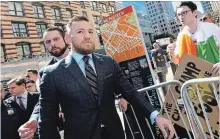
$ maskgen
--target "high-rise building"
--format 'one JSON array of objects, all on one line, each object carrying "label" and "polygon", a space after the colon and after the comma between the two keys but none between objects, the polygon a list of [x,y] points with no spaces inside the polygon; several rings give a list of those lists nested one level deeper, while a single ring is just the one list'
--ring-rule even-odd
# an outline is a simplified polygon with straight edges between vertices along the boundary
[{"label": "high-rise building", "polygon": [[145,46],[148,47],[152,46],[153,39],[152,35],[153,37],[153,30],[149,21],[146,10],[144,4],[146,2],[140,1],[133,2],[129,1],[117,1],[115,2],[116,6],[115,6],[117,10],[120,10],[130,5],[132,5],[133,6],[135,10],[137,15],[137,19],[138,19],[142,34],[143,38],[144,38]]},{"label": "high-rise building", "polygon": [[148,17],[150,21],[152,27],[154,31],[154,35],[157,35],[165,33],[173,33],[172,31],[172,27],[170,25],[170,21],[173,21],[175,17],[174,9],[172,3],[173,2],[167,1],[168,2],[156,1],[146,1],[145,4],[146,9]]},{"label": "high-rise building", "polygon": [[212,6],[211,1],[201,1],[201,4],[204,11],[204,13],[212,13],[213,11],[213,10]]},{"label": "high-rise building", "polygon": [[[65,26],[70,18],[77,15],[82,15],[87,17],[94,24],[94,28],[98,31],[94,34],[98,36],[100,33],[99,25],[102,18],[106,17],[115,12],[115,1],[108,2],[96,1],[98,2],[90,1],[37,1],[7,1],[1,1],[1,22],[0,26],[1,32],[1,62],[20,60],[36,56],[45,55],[46,51],[44,44],[42,41],[42,36],[44,32],[48,27],[53,26],[57,26],[65,31]],[[95,44],[96,48],[100,48],[100,42],[98,37],[96,37]]]}]

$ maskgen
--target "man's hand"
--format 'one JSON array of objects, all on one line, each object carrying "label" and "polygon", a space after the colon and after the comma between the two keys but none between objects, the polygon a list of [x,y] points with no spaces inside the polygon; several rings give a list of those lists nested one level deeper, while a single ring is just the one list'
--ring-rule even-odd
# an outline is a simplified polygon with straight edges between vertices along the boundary
[{"label": "man's hand", "polygon": [[20,127],[18,130],[19,134],[19,135],[21,138],[22,139],[33,139],[35,133],[37,128],[37,121],[35,120],[31,120],[27,122],[21,126]]},{"label": "man's hand", "polygon": [[[157,125],[160,129],[164,137],[167,138],[168,136],[168,139],[172,139],[174,135],[174,131],[175,131],[171,121],[163,117],[159,116],[158,115],[155,119],[155,121]],[[167,133],[166,129],[167,127],[169,131],[169,135],[167,135]]]},{"label": "man's hand", "polygon": [[125,111],[127,110],[127,106],[128,102],[123,98],[120,98],[119,104],[119,108],[121,112],[122,110]]},{"label": "man's hand", "polygon": [[215,64],[212,69],[212,72],[217,75],[220,75],[220,62],[219,62]]}]

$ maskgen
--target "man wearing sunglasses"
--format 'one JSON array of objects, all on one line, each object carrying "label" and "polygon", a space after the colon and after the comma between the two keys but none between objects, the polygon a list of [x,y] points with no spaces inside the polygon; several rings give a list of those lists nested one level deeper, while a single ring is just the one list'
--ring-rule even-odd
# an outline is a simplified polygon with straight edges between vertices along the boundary
[{"label": "man wearing sunglasses", "polygon": [[205,13],[204,15],[203,13],[202,21],[204,22],[213,23],[213,20],[211,14],[207,13]]},{"label": "man wearing sunglasses", "polygon": [[167,50],[170,55],[171,59],[175,64],[179,64],[180,61],[183,54],[186,53],[200,58],[215,64],[213,67],[212,72],[216,74],[219,74],[220,70],[219,53],[220,41],[220,28],[216,25],[212,23],[203,22],[197,21],[197,5],[190,1],[183,1],[177,9],[177,14],[178,20],[179,20],[183,27],[181,31],[178,35],[176,44],[172,44],[168,45]]}]

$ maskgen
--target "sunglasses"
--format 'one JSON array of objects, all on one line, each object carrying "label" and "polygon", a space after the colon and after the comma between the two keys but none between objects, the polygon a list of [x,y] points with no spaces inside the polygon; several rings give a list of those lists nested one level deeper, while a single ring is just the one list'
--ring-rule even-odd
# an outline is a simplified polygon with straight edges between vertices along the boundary
[{"label": "sunglasses", "polygon": [[200,21],[205,21],[209,18],[207,17],[203,17],[205,18],[200,19]]}]

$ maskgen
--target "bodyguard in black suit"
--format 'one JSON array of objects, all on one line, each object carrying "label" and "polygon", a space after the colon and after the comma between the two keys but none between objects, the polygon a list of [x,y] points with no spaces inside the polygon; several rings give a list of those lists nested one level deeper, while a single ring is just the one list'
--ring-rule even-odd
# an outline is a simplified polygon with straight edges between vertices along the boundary
[{"label": "bodyguard in black suit", "polygon": [[145,101],[145,100],[133,87],[125,77],[119,66],[111,57],[92,53],[95,49],[93,36],[93,28],[86,17],[76,16],[71,20],[67,26],[68,35],[66,35],[66,39],[71,43],[73,52],[64,59],[53,65],[45,67],[43,75],[41,79],[40,92],[41,90],[40,101],[40,109],[39,132],[40,139],[59,139],[59,135],[56,128],[57,122],[56,117],[58,113],[59,105],[60,103],[65,116],[64,131],[64,139],[123,139],[124,135],[121,123],[115,107],[114,94],[119,91],[115,87],[119,85],[123,91],[121,92],[123,97],[146,116],[152,118],[163,132],[166,134],[165,130],[166,126],[170,130],[170,134],[169,138],[171,139],[174,133],[174,130],[171,122],[164,118],[153,114],[157,113],[150,103]]},{"label": "bodyguard in black suit", "polygon": [[31,94],[25,90],[25,79],[23,78],[15,78],[11,80],[8,83],[9,90],[12,96],[5,100],[3,100],[3,104],[1,105],[2,119],[1,127],[2,131],[2,139],[20,139],[20,138],[17,131],[20,125],[21,125],[28,121],[34,108],[34,107],[38,101],[39,97],[39,95],[37,94]]},{"label": "bodyguard in black suit", "polygon": [[[51,28],[46,29],[43,36],[44,43],[46,48],[51,55],[54,56],[49,62],[47,65],[40,69],[39,74],[41,79],[41,76],[42,78],[44,68],[49,65],[53,65],[55,63],[68,55],[69,53],[68,45],[66,43],[64,39],[65,34],[64,33],[60,28],[56,27],[49,27]],[[29,134],[32,132],[35,132],[37,128],[37,123],[39,116],[39,103],[37,103],[29,120],[29,121],[22,125],[18,130],[21,138],[30,139],[34,138],[33,137],[33,134]],[[61,129],[63,124],[62,122],[63,117],[60,117],[58,121],[61,121],[58,125],[59,129]]]}]

